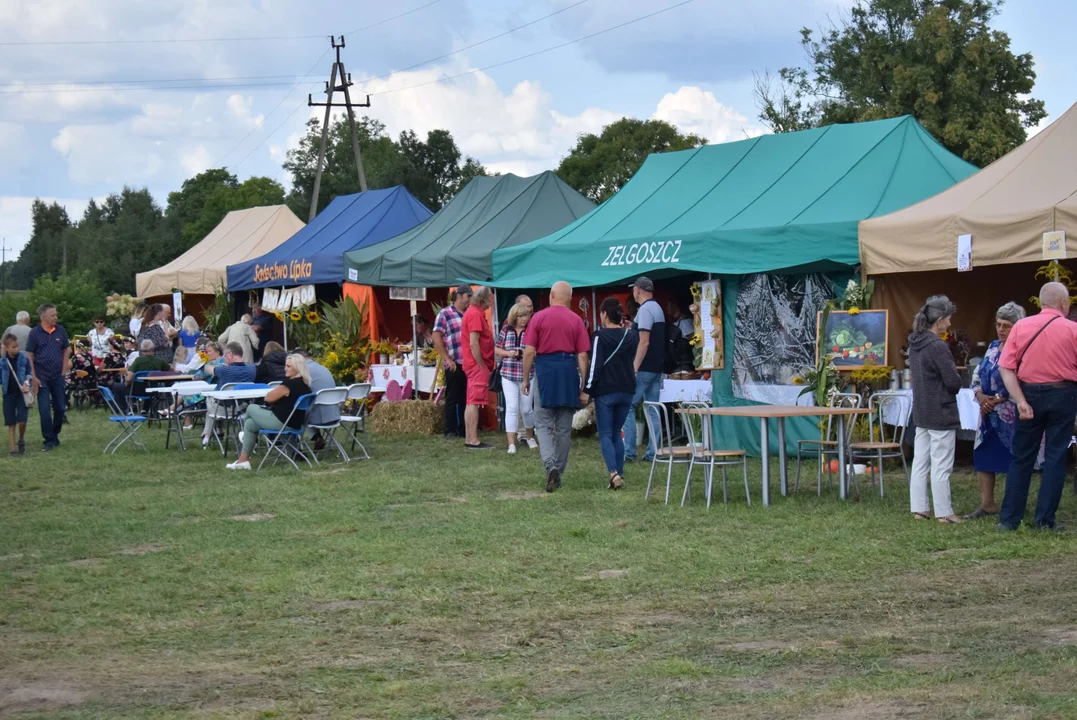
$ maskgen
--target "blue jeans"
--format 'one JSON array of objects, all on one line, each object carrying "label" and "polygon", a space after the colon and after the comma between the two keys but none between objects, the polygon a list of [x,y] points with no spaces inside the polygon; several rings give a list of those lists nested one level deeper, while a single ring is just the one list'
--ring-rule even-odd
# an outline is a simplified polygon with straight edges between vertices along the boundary
[{"label": "blue jeans", "polygon": [[[638,371],[636,381],[636,390],[632,400],[632,406],[633,410],[645,401],[658,402],[660,395],[662,373]],[[634,460],[636,456],[637,437],[634,412],[630,414],[623,427],[624,431],[625,459]],[[647,450],[644,459],[648,461],[652,459],[656,451],[656,437],[649,437]],[[654,416],[651,421],[657,425],[660,421],[658,417]]]},{"label": "blue jeans", "polygon": [[624,470],[624,455],[625,443],[621,433],[621,429],[632,410],[633,395],[626,393],[611,393],[595,397],[595,405],[596,425],[602,454],[609,473],[616,472],[623,476]]},{"label": "blue jeans", "polygon": [[61,430],[65,413],[66,389],[63,375],[49,380],[43,380],[39,378],[40,386],[37,397],[42,436],[45,444],[59,445],[59,434]]},{"label": "blue jeans", "polygon": [[1042,438],[1045,438],[1045,458],[1042,469],[1041,482],[1034,520],[1036,527],[1054,528],[1055,516],[1065,484],[1066,457],[1077,411],[1077,385],[1056,386],[1024,385],[1022,389],[1035,416],[1030,420],[1019,420],[1012,445],[1012,459],[1006,479],[1005,493],[1000,515],[1000,526],[1009,529],[1017,529],[1025,514],[1032,473]]}]

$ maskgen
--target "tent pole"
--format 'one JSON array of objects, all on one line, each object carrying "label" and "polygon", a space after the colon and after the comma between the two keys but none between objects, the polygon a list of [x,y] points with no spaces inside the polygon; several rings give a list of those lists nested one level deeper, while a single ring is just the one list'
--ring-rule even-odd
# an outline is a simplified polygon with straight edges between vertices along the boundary
[{"label": "tent pole", "polygon": [[591,307],[592,323],[591,328],[593,332],[598,330],[598,326],[597,325],[598,319],[596,303],[597,299],[596,289],[592,287],[592,298]]},{"label": "tent pole", "polygon": [[417,305],[415,301],[411,301],[412,317],[411,316],[413,335],[412,349],[413,361],[413,398],[418,399],[419,388],[418,383],[418,367],[419,367],[417,335],[417,326],[416,317]]}]

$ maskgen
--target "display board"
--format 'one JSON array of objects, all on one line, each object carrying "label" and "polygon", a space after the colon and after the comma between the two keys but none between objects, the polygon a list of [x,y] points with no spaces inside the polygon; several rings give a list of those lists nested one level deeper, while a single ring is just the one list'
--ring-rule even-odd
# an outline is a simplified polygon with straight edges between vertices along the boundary
[{"label": "display board", "polygon": [[694,313],[696,343],[701,343],[702,348],[697,368],[701,370],[720,370],[725,368],[722,311],[722,292],[720,280],[709,280],[698,284],[698,291],[693,287],[693,299],[698,311]]}]

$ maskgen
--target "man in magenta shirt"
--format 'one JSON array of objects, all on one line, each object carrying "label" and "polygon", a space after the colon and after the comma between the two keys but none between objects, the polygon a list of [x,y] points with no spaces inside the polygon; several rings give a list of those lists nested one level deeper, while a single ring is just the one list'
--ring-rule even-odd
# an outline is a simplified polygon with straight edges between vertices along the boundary
[{"label": "man in magenta shirt", "polygon": [[[559,487],[566,468],[571,441],[572,417],[580,405],[580,396],[588,368],[589,338],[583,320],[570,309],[573,288],[566,282],[558,282],[551,288],[550,307],[537,313],[529,323],[525,337],[522,392],[526,395],[535,390],[535,428],[546,473],[546,492],[552,492]],[[532,366],[535,370],[535,385],[530,380]]]},{"label": "man in magenta shirt", "polygon": [[493,447],[481,441],[479,434],[480,408],[487,404],[490,376],[495,366],[493,334],[486,313],[492,303],[492,290],[488,287],[480,287],[475,293],[463,317],[461,329],[461,353],[467,381],[466,391],[465,426],[465,448],[484,450]]},{"label": "man in magenta shirt", "polygon": [[1017,404],[1019,418],[1012,444],[1012,459],[1006,479],[1004,499],[1000,514],[1000,529],[1016,530],[1025,514],[1032,473],[1042,437],[1044,441],[1045,455],[1034,521],[1036,527],[1052,530],[1055,526],[1055,515],[1064,489],[1066,456],[1077,415],[1077,325],[1067,319],[1070,308],[1069,289],[1058,283],[1048,283],[1040,290],[1041,313],[1022,319],[1013,326],[999,362],[1002,377],[1010,396]]}]

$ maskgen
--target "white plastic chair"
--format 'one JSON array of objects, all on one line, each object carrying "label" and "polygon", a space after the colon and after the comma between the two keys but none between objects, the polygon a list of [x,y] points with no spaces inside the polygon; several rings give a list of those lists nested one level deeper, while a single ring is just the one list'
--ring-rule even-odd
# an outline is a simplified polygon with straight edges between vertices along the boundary
[{"label": "white plastic chair", "polygon": [[[340,407],[348,398],[349,388],[338,387],[334,388],[328,388],[318,391],[315,395],[310,412],[313,413],[315,408],[319,407],[334,406]],[[344,448],[334,435],[341,426],[340,419],[331,422],[315,424],[308,423],[307,427],[311,430],[317,430],[338,453],[344,462],[348,462],[350,458]]]},{"label": "white plastic chair", "polygon": [[[371,383],[357,383],[348,386],[346,400],[358,402],[358,409],[354,415],[341,415],[340,420],[341,425],[350,437],[352,442],[351,447],[353,453],[357,446],[362,452],[362,459],[370,459],[369,454],[359,436],[366,436],[366,400],[370,393],[372,387]],[[349,461],[358,458],[349,457]]]}]

